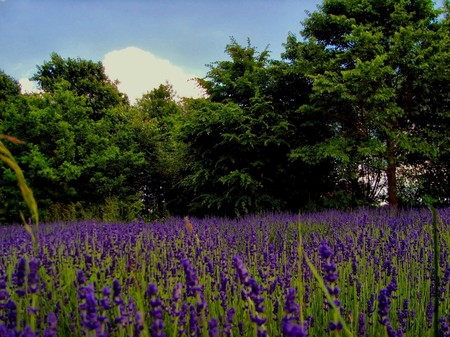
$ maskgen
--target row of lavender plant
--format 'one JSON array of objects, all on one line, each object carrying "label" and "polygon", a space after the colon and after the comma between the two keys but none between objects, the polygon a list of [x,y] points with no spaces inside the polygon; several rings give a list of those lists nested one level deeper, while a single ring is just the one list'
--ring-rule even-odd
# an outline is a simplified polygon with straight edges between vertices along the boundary
[{"label": "row of lavender plant", "polygon": [[[33,254],[33,246],[22,226],[0,227],[0,336],[264,336],[449,336],[450,308],[450,266],[449,255],[450,233],[450,209],[439,209],[440,222],[439,291],[438,334],[433,328],[435,272],[433,266],[433,242],[430,211],[425,209],[400,212],[394,217],[385,209],[356,211],[347,213],[332,211],[306,215],[274,214],[251,216],[236,220],[214,218],[194,219],[172,218],[162,222],[105,223],[87,222],[42,224],[36,234],[39,244],[39,255]],[[316,268],[319,278],[313,276]]]}]

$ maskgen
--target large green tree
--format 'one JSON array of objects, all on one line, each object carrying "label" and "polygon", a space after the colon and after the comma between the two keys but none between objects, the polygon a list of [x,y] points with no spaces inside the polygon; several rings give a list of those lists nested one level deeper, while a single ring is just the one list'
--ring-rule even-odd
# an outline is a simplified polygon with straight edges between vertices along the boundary
[{"label": "large green tree", "polygon": [[152,135],[142,135],[139,141],[142,147],[147,149],[145,170],[136,174],[143,176],[141,186],[143,193],[143,198],[147,211],[152,218],[174,213],[179,214],[186,210],[186,205],[184,194],[179,185],[185,166],[186,144],[177,139],[183,118],[182,113],[182,102],[176,100],[176,93],[170,84],[166,83],[142,95],[133,108],[136,115],[141,116],[147,126],[151,126],[154,131]]},{"label": "large green tree", "polygon": [[[116,218],[125,218],[135,216],[139,213],[144,178],[138,174],[144,170],[147,156],[157,150],[149,143],[144,143],[143,139],[152,139],[157,133],[157,127],[145,122],[144,117],[137,114],[126,105],[121,105],[103,110],[101,118],[94,118],[93,109],[85,95],[76,95],[67,81],[62,80],[49,92],[32,95],[21,95],[1,106],[0,111],[1,132],[15,136],[26,142],[26,145],[12,145],[11,149],[24,171],[34,192],[44,219],[51,219],[53,215],[76,217],[87,213],[74,214],[74,204],[81,210],[90,212],[89,216],[103,217],[115,207]],[[16,219],[20,201],[17,192],[15,178],[12,171],[2,166],[0,193],[4,202],[1,206],[4,212],[5,220]]]},{"label": "large green tree", "polygon": [[307,101],[307,80],[294,78],[286,64],[271,61],[267,50],[260,52],[248,42],[247,46],[241,46],[234,40],[225,48],[230,59],[212,63],[207,76],[199,81],[209,95],[208,99],[195,100],[186,105],[186,117],[181,134],[183,141],[188,144],[188,161],[190,165],[183,181],[184,186],[190,190],[192,209],[202,213],[210,213],[232,215],[269,210],[297,210],[318,199],[323,192],[322,188],[329,179],[329,171],[323,166],[311,165],[301,161],[292,162],[289,157],[292,146],[306,140],[308,134],[320,135],[320,126],[314,131],[299,119],[295,111],[301,102]]},{"label": "large green tree", "polygon": [[8,75],[2,70],[0,68],[0,102],[16,96],[20,94],[21,90],[20,85],[17,80]]},{"label": "large green tree", "polygon": [[75,96],[85,96],[87,105],[92,108],[92,119],[99,119],[106,110],[124,104],[128,104],[128,97],[117,89],[117,82],[110,80],[106,74],[102,63],[89,60],[68,58],[65,59],[56,53],[52,53],[50,60],[41,65],[37,66],[37,71],[31,79],[37,82],[39,86],[44,92],[53,93],[58,88],[58,84],[65,80],[68,84],[68,89],[74,92]]},{"label": "large green tree", "polygon": [[[313,145],[300,147],[293,151],[293,156],[313,161],[331,157],[338,162],[342,172],[350,172],[350,179],[357,182],[367,181],[382,174],[386,180],[388,202],[393,208],[398,206],[398,169],[413,166],[413,172],[419,173],[421,168],[417,161],[437,161],[449,140],[445,130],[448,125],[450,84],[449,67],[449,55],[448,2],[443,10],[436,10],[432,0],[325,0],[305,21],[300,42],[291,34],[286,44],[286,55],[293,63],[301,66],[312,81],[311,103],[300,108],[302,113],[315,115],[326,120],[334,134]],[[361,172],[368,172],[364,177]]]}]

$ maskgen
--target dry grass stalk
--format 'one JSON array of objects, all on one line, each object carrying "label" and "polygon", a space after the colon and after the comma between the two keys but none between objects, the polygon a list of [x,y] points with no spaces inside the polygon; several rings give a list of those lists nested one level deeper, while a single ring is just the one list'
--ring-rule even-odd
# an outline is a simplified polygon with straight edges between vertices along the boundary
[{"label": "dry grass stalk", "polygon": [[191,222],[188,216],[185,216],[184,220],[185,224],[185,227],[188,233],[188,234],[192,234],[194,230],[193,224]]}]

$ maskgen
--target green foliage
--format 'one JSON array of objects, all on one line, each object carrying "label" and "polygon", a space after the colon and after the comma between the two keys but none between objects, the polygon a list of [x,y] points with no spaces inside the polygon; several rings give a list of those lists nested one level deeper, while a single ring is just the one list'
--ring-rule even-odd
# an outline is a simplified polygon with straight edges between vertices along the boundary
[{"label": "green foliage", "polygon": [[6,101],[8,98],[16,96],[20,94],[20,85],[17,80],[14,79],[6,74],[0,68],[0,102],[2,101]]},{"label": "green foliage", "polygon": [[[0,160],[7,166],[14,171],[15,177],[17,181],[22,197],[26,204],[30,212],[30,217],[34,222],[37,227],[39,219],[37,204],[33,194],[33,192],[27,184],[22,170],[11,153],[5,145],[0,140]],[[25,226],[26,231],[29,233],[33,242],[35,253],[37,253],[38,243],[33,231],[30,226],[26,221],[21,210],[20,215]],[[14,137],[9,136],[0,134],[0,139],[6,139],[16,144],[23,144],[23,142]]]},{"label": "green foliage", "polygon": [[[40,203],[40,215],[47,220],[89,218],[113,221],[134,218],[141,214],[150,219],[176,214],[195,213],[199,215],[213,214],[233,216],[262,211],[337,208],[376,205],[386,200],[393,206],[418,206],[431,197],[438,206],[448,204],[450,153],[449,123],[450,119],[450,28],[448,0],[440,10],[429,0],[409,1],[379,0],[326,0],[304,21],[300,40],[293,34],[288,35],[281,60],[271,60],[267,48],[261,52],[248,41],[244,47],[232,38],[225,51],[229,59],[210,63],[206,77],[197,81],[205,89],[207,99],[179,99],[168,82],[145,94],[131,107],[127,98],[107,76],[101,63],[79,59],[65,59],[55,53],[37,71],[33,78],[42,90],[41,94],[21,94],[19,82],[0,71],[0,133],[13,135],[25,141],[27,145],[12,144],[10,148]],[[16,187],[16,174],[10,167],[2,166],[0,170],[0,222],[11,222],[25,205]]]},{"label": "green foliage", "polygon": [[189,147],[190,166],[182,183],[191,193],[190,207],[191,211],[204,212],[211,209],[226,213],[231,211],[237,213],[247,206],[248,201],[239,188],[248,189],[257,188],[245,168],[245,163],[235,160],[238,151],[243,151],[238,148],[240,141],[249,142],[251,134],[245,132],[243,124],[244,116],[241,109],[233,103],[224,104],[214,103],[204,99],[190,102],[185,108],[188,112],[188,117],[183,126],[180,137],[182,141],[187,143]]},{"label": "green foliage", "polygon": [[251,99],[260,92],[260,89],[267,85],[269,80],[265,69],[270,62],[268,49],[260,53],[251,44],[249,39],[246,47],[241,46],[236,40],[232,38],[231,43],[227,45],[225,49],[231,60],[215,62],[210,64],[207,78],[203,79],[199,79],[199,83],[207,92],[213,102],[233,102],[242,107],[247,107],[251,105]]},{"label": "green foliage", "polygon": [[[317,12],[312,13],[304,23],[303,35],[305,40],[298,43],[292,35],[288,40],[286,56],[295,64],[303,64],[302,68],[312,81],[311,103],[302,107],[301,111],[325,117],[334,133],[313,146],[301,146],[293,151],[293,156],[316,162],[322,158],[334,158],[343,172],[359,173],[361,167],[370,165],[372,174],[378,171],[378,175],[385,171],[389,201],[392,206],[397,206],[398,169],[413,164],[420,175],[420,166],[411,158],[420,158],[421,162],[434,161],[440,152],[438,144],[442,144],[442,127],[448,123],[448,89],[450,84],[448,74],[448,23],[438,17],[439,11],[434,9],[432,1],[373,1],[325,0]],[[311,65],[312,60],[321,60],[319,66]],[[364,181],[366,177],[359,177],[358,181]],[[349,180],[351,175],[343,179]]]},{"label": "green foliage", "polygon": [[209,99],[195,102],[189,106],[185,126],[182,130],[182,141],[189,143],[188,151],[191,165],[183,184],[190,190],[193,197],[192,208],[200,213],[216,213],[230,215],[239,215],[251,212],[286,209],[297,211],[309,204],[320,204],[320,200],[332,178],[330,161],[314,164],[301,160],[292,161],[289,154],[292,149],[301,144],[306,144],[328,132],[321,127],[321,121],[312,119],[306,114],[300,115],[297,110],[308,98],[310,87],[307,77],[299,77],[297,72],[284,62],[271,62],[267,50],[260,53],[249,42],[245,48],[241,46],[233,39],[225,50],[232,60],[218,62],[211,64],[207,77],[199,81],[209,95]]},{"label": "green foliage", "polygon": [[186,166],[186,144],[180,141],[178,136],[183,122],[183,112],[182,108],[183,102],[177,102],[175,92],[170,84],[166,83],[143,95],[137,102],[135,108],[135,114],[143,118],[146,133],[139,137],[140,147],[152,150],[146,152],[146,161],[145,170],[139,173],[142,177],[141,186],[143,200],[148,218],[158,218],[172,213],[181,214],[185,211],[187,202],[184,189],[179,184]]},{"label": "green foliage", "polygon": [[[107,200],[114,198],[130,205],[128,210],[121,204],[121,216],[127,219],[140,213],[132,205],[140,202],[144,177],[140,177],[136,172],[144,171],[147,164],[146,155],[156,152],[154,144],[144,143],[141,138],[157,133],[156,126],[150,126],[131,109],[125,105],[121,105],[103,110],[101,118],[92,114],[93,109],[85,95],[76,95],[66,80],[61,80],[52,88],[53,92],[36,95],[24,95],[16,97],[12,104],[4,104],[0,106],[0,116],[2,132],[15,135],[27,142],[26,146],[14,148],[18,162],[25,171],[39,201],[41,215],[47,219],[52,219],[51,214],[55,214],[56,204],[64,208],[74,204],[80,204],[82,209],[91,212],[95,217],[104,218],[99,209],[107,204]],[[3,221],[12,221],[21,204],[13,185],[14,177],[8,169],[2,168],[3,183],[0,187],[0,197],[6,202],[2,205]],[[74,212],[63,211],[72,218]],[[56,218],[61,218],[61,212],[56,212]]]},{"label": "green foliage", "polygon": [[51,61],[47,61],[42,65],[37,67],[38,71],[31,79],[38,82],[39,86],[44,92],[51,93],[55,93],[63,81],[67,89],[71,91],[77,96],[83,96],[86,100],[86,105],[92,108],[91,114],[93,119],[99,119],[105,110],[111,108],[124,104],[128,104],[128,98],[124,94],[119,92],[117,88],[117,83],[110,80],[104,72],[104,68],[101,62],[96,62],[80,59],[73,59],[69,58],[65,59],[55,53],[51,53]]}]

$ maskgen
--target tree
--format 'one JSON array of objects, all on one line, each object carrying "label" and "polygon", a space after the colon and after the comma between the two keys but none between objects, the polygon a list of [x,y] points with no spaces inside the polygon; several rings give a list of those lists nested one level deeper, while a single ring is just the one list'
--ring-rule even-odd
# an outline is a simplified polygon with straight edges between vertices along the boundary
[{"label": "tree", "polygon": [[191,197],[189,206],[191,212],[201,215],[210,214],[216,214],[232,216],[240,215],[250,212],[266,210],[276,207],[275,202],[268,192],[264,184],[270,177],[265,178],[259,168],[266,163],[260,158],[258,146],[265,141],[256,134],[243,110],[234,103],[215,103],[205,99],[198,99],[190,102],[186,107],[189,116],[182,126],[181,139],[188,144],[188,153],[189,167],[186,175],[183,180],[183,184],[188,190]]},{"label": "tree", "polygon": [[226,103],[231,102],[235,103],[244,108],[251,106],[251,99],[258,94],[264,95],[264,89],[269,83],[269,79],[267,75],[266,69],[270,62],[270,54],[267,49],[260,53],[248,39],[246,47],[241,46],[233,37],[225,49],[226,53],[230,56],[231,60],[214,62],[209,65],[210,69],[206,78],[198,80],[199,84],[204,88],[212,101]]},{"label": "tree", "polygon": [[[145,166],[145,156],[152,148],[143,148],[139,142],[142,135],[140,131],[142,123],[135,121],[138,117],[126,106],[111,108],[103,112],[102,119],[92,120],[92,108],[88,105],[86,97],[75,95],[66,81],[62,81],[55,86],[53,93],[45,93],[37,95],[22,95],[10,104],[4,106],[0,113],[3,131],[15,135],[27,143],[21,146],[13,145],[17,161],[24,171],[38,201],[40,212],[44,219],[51,219],[57,209],[64,213],[76,204],[95,217],[103,217],[106,212],[105,207],[113,203],[120,208],[120,217],[127,218],[135,216],[139,209],[130,210],[140,203],[142,179],[136,179],[136,172],[141,172]],[[0,187],[0,193],[6,202],[1,207],[7,210],[4,218],[8,221],[17,217],[17,210],[20,206],[20,199],[16,192],[13,171],[1,167],[3,183]],[[67,215],[71,217],[82,216],[82,213]]]},{"label": "tree", "polygon": [[304,158],[289,156],[295,148],[311,146],[332,135],[331,129],[324,117],[316,114],[312,114],[301,111],[301,107],[310,103],[310,96],[312,92],[312,81],[307,75],[306,69],[310,66],[316,66],[321,63],[319,58],[310,64],[304,62],[300,63],[295,62],[295,49],[289,48],[289,41],[294,36],[289,36],[286,46],[286,52],[282,56],[282,61],[272,61],[267,69],[269,75],[265,90],[272,101],[273,109],[289,124],[289,131],[283,136],[288,146],[286,150],[289,161],[283,165],[283,169],[277,177],[277,181],[279,188],[279,195],[284,194],[287,209],[294,212],[299,209],[316,210],[325,207],[347,207],[348,205],[330,204],[330,196],[335,192],[336,178],[336,162],[330,159],[318,161],[307,160]]},{"label": "tree", "polygon": [[39,87],[44,91],[48,93],[54,93],[61,81],[66,81],[69,89],[76,95],[85,97],[88,106],[92,108],[92,118],[99,119],[105,110],[118,106],[122,104],[128,105],[128,97],[117,89],[117,82],[112,82],[105,73],[104,68],[101,62],[95,62],[78,58],[76,59],[69,58],[65,59],[56,53],[52,53],[50,61],[46,61],[43,65],[37,67],[37,71],[31,79],[38,82]]},{"label": "tree", "polygon": [[287,131],[287,125],[281,116],[273,110],[271,98],[264,92],[269,82],[266,69],[270,62],[268,50],[259,53],[248,41],[246,48],[241,46],[233,39],[225,50],[232,60],[212,63],[206,77],[198,82],[206,91],[210,98],[191,101],[186,107],[187,115],[181,133],[182,140],[188,144],[189,162],[190,166],[183,183],[190,190],[193,197],[191,201],[192,210],[202,213],[211,213],[227,215],[234,215],[272,209],[281,209],[283,202],[275,193],[276,175],[281,172],[282,163],[287,163],[285,143],[281,136]]},{"label": "tree", "polygon": [[435,9],[431,0],[414,1],[372,0],[325,0],[321,6],[305,20],[302,35],[304,40],[299,42],[291,35],[288,40],[286,54],[297,64],[302,64],[312,83],[311,103],[303,106],[300,112],[324,117],[333,132],[331,136],[311,146],[297,147],[292,156],[314,161],[333,157],[357,182],[363,180],[359,173],[368,167],[369,177],[374,177],[384,171],[386,178],[389,204],[396,209],[398,202],[398,168],[415,164],[412,158],[434,161],[439,155],[438,144],[442,142],[444,123],[448,123],[449,99],[448,53],[449,49],[448,26],[448,6],[442,12]]},{"label": "tree", "polygon": [[7,100],[9,97],[13,97],[19,95],[21,91],[20,85],[17,80],[8,75],[1,70],[0,71],[0,102],[3,101]]},{"label": "tree", "polygon": [[207,76],[198,82],[205,88],[210,98],[190,101],[185,107],[186,115],[181,132],[181,138],[188,146],[188,160],[189,166],[182,183],[192,194],[191,210],[203,214],[240,215],[251,212],[285,210],[298,210],[319,197],[322,192],[320,179],[311,179],[311,173],[316,178],[324,173],[315,166],[300,161],[292,162],[289,157],[291,146],[297,142],[296,131],[302,127],[296,125],[295,106],[308,95],[292,98],[293,102],[284,100],[289,93],[284,91],[285,85],[282,79],[289,79],[299,86],[294,89],[289,87],[292,92],[303,94],[303,82],[290,77],[287,66],[270,61],[267,49],[260,53],[248,42],[247,46],[241,46],[234,40],[225,48],[230,60],[211,63]]},{"label": "tree", "polygon": [[141,148],[152,149],[152,153],[147,151],[145,171],[139,173],[144,175],[141,186],[143,190],[143,197],[146,208],[151,217],[158,217],[174,212],[178,214],[186,209],[186,203],[179,185],[185,165],[186,145],[177,139],[182,120],[182,113],[181,102],[176,102],[176,93],[170,84],[166,83],[142,95],[134,107],[135,113],[143,119],[144,123],[153,127],[153,135],[140,136]]}]

